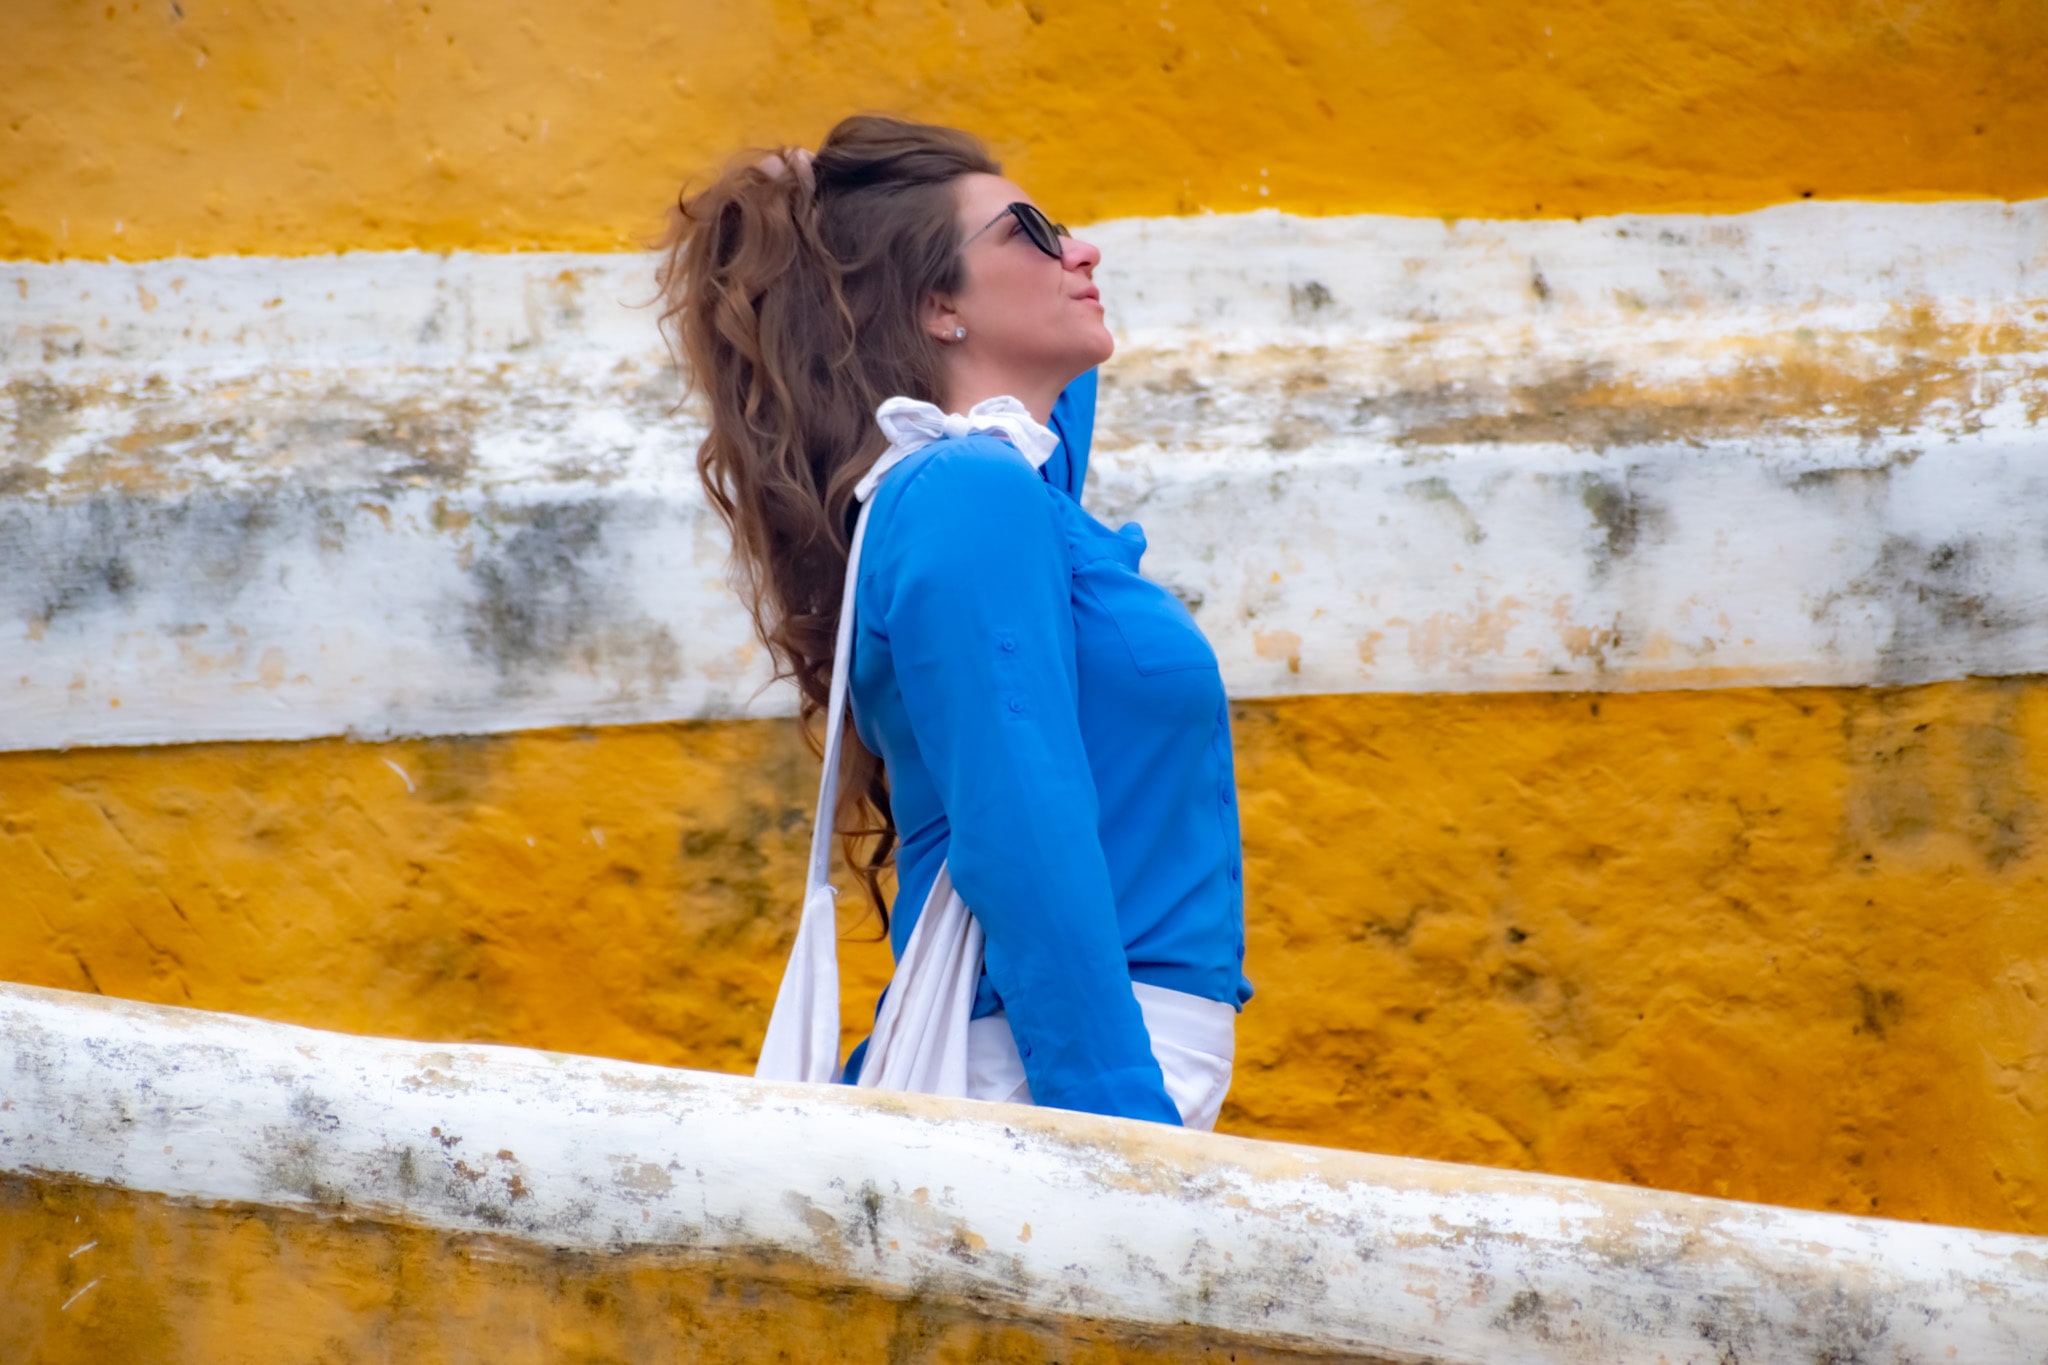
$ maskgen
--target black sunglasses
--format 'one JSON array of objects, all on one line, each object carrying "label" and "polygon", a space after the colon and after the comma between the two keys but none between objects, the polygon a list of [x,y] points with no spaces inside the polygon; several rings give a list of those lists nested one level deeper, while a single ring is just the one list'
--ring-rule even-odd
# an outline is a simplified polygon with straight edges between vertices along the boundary
[{"label": "black sunglasses", "polygon": [[1033,246],[1055,260],[1063,259],[1063,250],[1059,239],[1070,235],[1064,225],[1052,222],[1042,211],[1028,202],[1018,201],[1007,205],[1002,212],[963,242],[963,247],[994,227],[1006,217],[1014,216],[1022,230]]}]

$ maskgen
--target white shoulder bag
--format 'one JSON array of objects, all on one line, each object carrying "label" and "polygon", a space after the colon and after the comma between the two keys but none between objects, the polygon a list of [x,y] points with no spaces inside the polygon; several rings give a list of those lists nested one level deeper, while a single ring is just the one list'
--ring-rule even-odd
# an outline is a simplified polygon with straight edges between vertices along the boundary
[{"label": "white shoulder bag", "polygon": [[[1006,437],[1037,468],[1057,449],[1058,436],[1034,420],[1021,402],[1007,395],[978,403],[966,414],[945,414],[931,404],[896,396],[877,409],[877,421],[890,444],[855,489],[861,508],[851,542],[829,685],[823,763],[801,919],[755,1072],[761,1079],[826,1083],[838,1080],[840,1019],[835,888],[830,883],[830,856],[840,757],[846,720],[858,570],[873,492],[886,474],[905,458],[942,437],[988,431]],[[962,1097],[968,1093],[968,1028],[982,966],[983,933],[942,865],[881,1004],[858,1082],[863,1087]]]}]

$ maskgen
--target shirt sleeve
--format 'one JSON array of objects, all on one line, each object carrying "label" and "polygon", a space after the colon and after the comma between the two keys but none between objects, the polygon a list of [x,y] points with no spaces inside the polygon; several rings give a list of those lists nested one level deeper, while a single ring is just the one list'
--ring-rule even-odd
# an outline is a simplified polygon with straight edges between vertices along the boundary
[{"label": "shirt sleeve", "polygon": [[886,636],[916,745],[936,787],[949,827],[947,862],[954,884],[985,932],[987,972],[1001,997],[1037,1104],[1177,1124],[1131,983],[1098,825],[1098,799],[1080,730],[1070,578],[1064,535],[1044,481],[1012,447],[994,437],[945,441],[910,477],[872,548],[876,566],[869,609]]}]

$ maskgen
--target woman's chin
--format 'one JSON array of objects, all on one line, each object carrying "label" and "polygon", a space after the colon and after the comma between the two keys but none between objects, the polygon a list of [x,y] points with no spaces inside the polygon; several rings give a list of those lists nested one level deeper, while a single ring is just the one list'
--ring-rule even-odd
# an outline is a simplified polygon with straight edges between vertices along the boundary
[{"label": "woman's chin", "polygon": [[1105,363],[1111,358],[1115,349],[1115,340],[1105,325],[1098,324],[1090,351],[1089,368]]},{"label": "woman's chin", "polygon": [[1116,342],[1106,327],[1098,323],[1083,331],[1069,332],[1062,340],[1061,348],[1058,352],[1058,367],[1067,377],[1067,382],[1107,362],[1114,354]]}]

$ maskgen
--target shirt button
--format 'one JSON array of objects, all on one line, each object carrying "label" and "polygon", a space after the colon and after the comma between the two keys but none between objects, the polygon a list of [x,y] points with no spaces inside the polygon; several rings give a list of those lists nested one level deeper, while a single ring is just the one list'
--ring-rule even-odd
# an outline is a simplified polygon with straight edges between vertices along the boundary
[{"label": "shirt button", "polygon": [[1025,709],[1025,703],[1023,699],[1018,697],[1010,697],[1007,702],[1008,709],[1013,713],[1017,713],[1021,714]]},{"label": "shirt button", "polygon": [[1006,634],[1000,637],[1000,648],[1005,652],[1015,652],[1016,648],[1016,644],[1014,636]]},{"label": "shirt button", "polygon": [[1221,789],[1220,795],[1222,803],[1226,806],[1234,805],[1234,792],[1227,786]]},{"label": "shirt button", "polygon": [[1233,863],[1229,869],[1229,878],[1234,883],[1239,882],[1241,877],[1241,870],[1237,864]]},{"label": "shirt button", "polygon": [[1020,1057],[1024,1058],[1028,1058],[1033,1054],[1030,1045],[1025,1042],[1019,1041],[1018,1046]]}]

